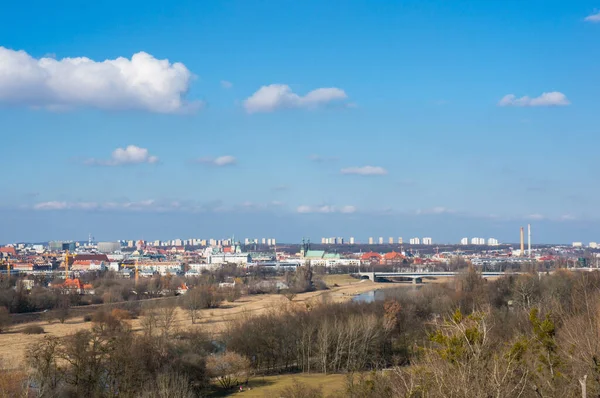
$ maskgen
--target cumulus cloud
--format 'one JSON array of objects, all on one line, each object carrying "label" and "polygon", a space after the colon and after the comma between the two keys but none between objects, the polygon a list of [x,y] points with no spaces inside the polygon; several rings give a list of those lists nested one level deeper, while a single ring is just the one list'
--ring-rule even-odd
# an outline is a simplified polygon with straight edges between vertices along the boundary
[{"label": "cumulus cloud", "polygon": [[118,148],[113,151],[110,159],[106,160],[94,159],[88,159],[85,163],[89,165],[114,166],[146,163],[153,164],[158,162],[158,157],[150,155],[148,149],[139,147],[134,145],[130,145],[125,148]]},{"label": "cumulus cloud", "polygon": [[294,93],[288,85],[280,84],[270,84],[272,85],[263,86],[252,95],[244,101],[244,107],[248,113],[267,112],[271,112],[278,109],[289,108],[315,108],[337,100],[343,100],[347,98],[347,94],[342,89],[336,88],[319,88],[312,91],[303,96]]},{"label": "cumulus cloud", "polygon": [[387,174],[387,170],[385,168],[377,166],[363,166],[361,167],[350,167],[341,169],[341,174],[354,175],[361,175],[365,176],[372,175],[383,175]]},{"label": "cumulus cloud", "polygon": [[301,205],[297,207],[296,212],[305,214],[314,213],[339,213],[348,214],[356,212],[356,207],[349,205],[343,206],[339,208],[335,206],[326,205],[318,206]]},{"label": "cumulus cloud", "polygon": [[83,57],[57,59],[50,57],[35,58],[24,51],[15,51],[0,46],[0,103],[20,105],[50,109],[69,109],[79,107],[86,107],[111,110],[134,109],[163,113],[175,113],[193,111],[202,105],[198,102],[189,102],[184,98],[194,77],[183,63],[172,63],[166,59],[160,60],[145,52],[138,52],[129,59],[122,57],[110,60],[96,61]]},{"label": "cumulus cloud", "polygon": [[525,107],[529,106],[533,107],[540,106],[566,106],[571,104],[564,94],[560,92],[543,92],[540,96],[533,98],[526,96],[518,98],[513,94],[508,94],[501,99],[498,104],[500,106],[514,106]]},{"label": "cumulus cloud", "polygon": [[584,19],[585,21],[590,22],[596,23],[600,22],[600,12],[596,12],[598,13],[592,14],[588,16]]},{"label": "cumulus cloud", "polygon": [[233,87],[233,83],[230,82],[225,80],[221,80],[221,84],[222,88],[229,89]]},{"label": "cumulus cloud", "polygon": [[205,157],[201,158],[196,161],[198,163],[202,163],[211,165],[219,167],[236,164],[237,160],[234,156],[228,155],[224,156],[222,156],[215,158],[209,157]]}]

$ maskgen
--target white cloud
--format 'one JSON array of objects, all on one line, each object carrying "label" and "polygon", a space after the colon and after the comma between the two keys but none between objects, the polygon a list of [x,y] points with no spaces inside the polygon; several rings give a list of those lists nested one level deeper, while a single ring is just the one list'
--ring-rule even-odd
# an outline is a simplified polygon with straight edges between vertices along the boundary
[{"label": "white cloud", "polygon": [[564,94],[560,92],[544,92],[538,97],[532,98],[525,96],[518,98],[513,94],[508,94],[501,99],[498,104],[500,106],[516,106],[525,107],[529,106],[533,107],[538,106],[566,106],[571,104]]},{"label": "white cloud", "polygon": [[197,160],[197,163],[201,163],[208,164],[219,167],[236,164],[237,160],[234,156],[228,155],[224,155],[226,156],[221,156],[216,158],[208,157],[201,158]]},{"label": "white cloud", "polygon": [[383,175],[387,174],[387,170],[385,168],[377,166],[363,166],[361,167],[350,167],[341,169],[341,174],[356,175],[361,175],[365,176],[370,175]]},{"label": "white cloud", "polygon": [[525,217],[526,219],[533,220],[544,220],[545,218],[546,217],[541,214],[535,213],[534,214],[530,214]]},{"label": "white cloud", "polygon": [[305,214],[314,213],[323,213],[321,214],[330,213],[339,213],[348,214],[353,213],[357,210],[355,206],[348,205],[338,208],[334,206],[327,205],[317,206],[302,205],[297,207],[296,212]]},{"label": "white cloud", "polygon": [[577,217],[574,216],[570,214],[565,214],[560,217],[561,222],[562,221],[572,221],[577,220]]},{"label": "white cloud", "polygon": [[192,111],[202,105],[198,102],[187,102],[185,97],[194,76],[182,63],[171,63],[166,59],[160,60],[145,52],[138,52],[129,59],[122,57],[98,62],[85,57],[65,58],[58,60],[51,57],[34,58],[24,51],[15,51],[0,46],[0,103],[5,103],[52,109],[68,109],[78,107],[85,107],[114,110],[127,109],[135,109],[163,113],[174,113]]},{"label": "white cloud", "polygon": [[69,204],[66,202],[52,201],[48,201],[50,202],[42,202],[35,205],[34,204],[34,209],[41,210],[60,210],[68,208]]},{"label": "white cloud", "polygon": [[315,108],[337,100],[345,100],[347,96],[343,89],[335,88],[319,88],[309,92],[305,96],[301,96],[293,92],[288,85],[280,84],[272,84],[267,86],[263,86],[252,95],[244,101],[244,107],[248,113],[269,112],[279,109],[286,108]]},{"label": "white cloud", "polygon": [[345,206],[343,206],[340,210],[340,212],[346,214],[355,213],[357,209],[356,208],[355,206],[347,205]]},{"label": "white cloud", "polygon": [[432,208],[426,209],[420,209],[416,211],[417,215],[432,215],[449,214],[453,214],[457,212],[455,211],[442,206],[437,206]]},{"label": "white cloud", "polygon": [[333,156],[324,156],[313,154],[314,155],[310,155],[309,158],[310,160],[319,163],[321,163],[333,161],[337,161],[338,159],[337,157]]},{"label": "white cloud", "polygon": [[148,149],[139,147],[134,145],[130,145],[125,148],[118,148],[113,151],[110,159],[108,160],[88,159],[85,163],[89,165],[116,166],[130,164],[137,164],[146,163],[153,164],[158,162],[158,157],[150,155]]},{"label": "white cloud", "polygon": [[222,88],[229,89],[233,87],[233,83],[230,82],[225,80],[221,80],[220,85],[221,83]]},{"label": "white cloud", "polygon": [[181,208],[181,204],[176,201],[162,203],[152,199],[147,200],[116,202],[75,202],[57,201],[41,202],[34,205],[32,209],[39,210],[124,210],[133,211],[148,210],[157,211],[176,210]]},{"label": "white cloud", "polygon": [[596,23],[600,22],[600,12],[596,12],[598,13],[592,14],[588,16],[584,19],[585,21],[590,22]]}]

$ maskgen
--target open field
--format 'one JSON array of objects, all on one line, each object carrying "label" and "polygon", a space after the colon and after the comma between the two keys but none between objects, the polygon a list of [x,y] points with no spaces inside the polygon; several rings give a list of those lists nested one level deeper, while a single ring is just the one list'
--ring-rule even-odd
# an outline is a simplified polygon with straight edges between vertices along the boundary
[{"label": "open field", "polygon": [[314,387],[321,388],[325,396],[336,393],[341,393],[345,384],[345,375],[337,374],[288,374],[284,375],[259,377],[252,378],[249,382],[250,390],[240,391],[232,391],[228,394],[223,392],[209,395],[215,397],[226,397],[233,396],[246,397],[265,398],[278,397],[277,393],[285,388],[293,385],[295,381]]},{"label": "open field", "polygon": [[[176,327],[183,329],[196,328],[202,328],[208,332],[217,334],[222,331],[228,322],[241,316],[258,314],[290,303],[284,296],[275,294],[244,296],[239,300],[233,303],[224,302],[221,308],[200,311],[201,317],[193,326],[187,312],[177,308]],[[320,291],[298,294],[293,300],[293,305],[304,305],[325,300],[332,302],[341,302],[350,300],[353,296],[370,290],[411,285],[383,283],[374,283],[368,280],[358,281],[343,275],[332,275],[337,282],[325,281],[329,283],[336,283],[340,286],[324,291]],[[44,335],[27,335],[20,332],[26,325],[21,324],[13,326],[0,335],[0,359],[4,367],[11,368],[18,368],[22,363],[27,348],[32,342],[42,339]],[[63,325],[57,322],[51,324],[41,321],[26,324],[43,326],[46,335],[51,335],[59,337],[71,334],[77,331],[91,328],[91,322],[83,322],[83,316],[68,319]],[[141,330],[140,319],[131,320],[131,327],[137,331]]]}]

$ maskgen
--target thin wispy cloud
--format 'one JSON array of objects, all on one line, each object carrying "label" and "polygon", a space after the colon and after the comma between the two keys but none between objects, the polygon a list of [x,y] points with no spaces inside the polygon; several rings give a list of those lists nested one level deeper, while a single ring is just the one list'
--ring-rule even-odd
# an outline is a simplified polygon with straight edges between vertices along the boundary
[{"label": "thin wispy cloud", "polygon": [[215,158],[211,157],[205,157],[197,159],[196,163],[200,163],[220,167],[226,166],[233,165],[237,163],[237,159],[233,156],[229,155],[221,156]]},{"label": "thin wispy cloud", "polygon": [[137,52],[130,59],[122,57],[98,61],[83,57],[56,59],[52,57],[35,58],[23,51],[15,51],[0,46],[0,103],[5,103],[54,110],[65,110],[81,107],[115,110],[134,109],[162,113],[179,113],[193,111],[202,106],[201,102],[188,102],[185,97],[194,76],[183,63],[172,63],[166,59],[157,59],[145,52]]},{"label": "thin wispy cloud", "polygon": [[[158,203],[154,200],[141,200],[143,201],[109,202],[78,202],[56,201],[41,202],[34,205],[32,209],[39,210],[142,210],[154,207]],[[177,204],[170,206],[173,207],[177,207]]]},{"label": "thin wispy cloud", "polygon": [[315,206],[305,205],[301,205],[296,208],[296,212],[301,214],[322,213],[320,214],[334,213],[351,214],[356,212],[357,208],[351,205],[347,205],[339,207],[329,205]]},{"label": "thin wispy cloud", "polygon": [[314,154],[309,156],[309,159],[314,162],[321,163],[337,161],[338,159],[338,157],[334,156],[325,156]]},{"label": "thin wispy cloud", "polygon": [[157,156],[150,155],[148,149],[139,147],[134,145],[130,145],[125,148],[118,148],[113,151],[110,158],[105,160],[101,159],[87,159],[84,163],[88,165],[107,166],[115,166],[137,164],[147,163],[150,164],[155,164],[159,160]]},{"label": "thin wispy cloud", "polygon": [[513,94],[509,94],[503,97],[498,103],[499,106],[533,107],[550,106],[565,106],[570,105],[570,102],[564,94],[560,92],[543,92],[540,96],[532,98],[528,96],[525,96],[518,98]]},{"label": "thin wispy cloud", "polygon": [[417,215],[433,215],[452,214],[456,214],[456,211],[443,206],[438,206],[434,207],[425,209],[418,209],[416,212]]},{"label": "thin wispy cloud", "polygon": [[306,108],[304,109],[316,108],[325,105],[334,101],[346,100],[348,97],[344,90],[335,87],[327,88],[320,88],[313,90],[302,96],[294,93],[288,85],[282,84],[270,84],[272,85],[263,86],[243,102],[244,107],[248,113],[271,112],[279,109]]},{"label": "thin wispy cloud", "polygon": [[364,166],[360,167],[349,167],[341,169],[341,173],[347,175],[358,175],[367,176],[382,175],[386,175],[388,171],[384,168],[379,166]]},{"label": "thin wispy cloud", "polygon": [[220,83],[222,88],[227,89],[229,89],[233,87],[233,83],[232,83],[229,81],[225,80],[221,80]]},{"label": "thin wispy cloud", "polygon": [[585,21],[595,23],[600,23],[600,12],[596,12],[596,13],[590,15],[584,18]]},{"label": "thin wispy cloud", "polygon": [[532,213],[534,214],[530,214],[526,216],[525,215],[525,219],[531,220],[535,220],[539,221],[540,220],[544,220],[546,217],[544,215],[537,213]]}]

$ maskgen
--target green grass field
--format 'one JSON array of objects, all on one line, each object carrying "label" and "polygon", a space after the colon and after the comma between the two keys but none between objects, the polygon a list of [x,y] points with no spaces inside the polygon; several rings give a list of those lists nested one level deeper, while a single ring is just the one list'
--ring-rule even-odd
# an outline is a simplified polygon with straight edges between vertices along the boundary
[{"label": "green grass field", "polygon": [[260,376],[252,378],[249,383],[250,390],[245,390],[241,392],[236,390],[228,392],[218,391],[209,396],[216,397],[228,397],[235,396],[244,397],[277,398],[280,391],[289,386],[293,385],[294,380],[315,387],[320,387],[325,396],[336,393],[341,393],[345,384],[345,375],[337,374],[323,375],[325,374],[287,374],[276,376]]}]

